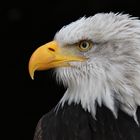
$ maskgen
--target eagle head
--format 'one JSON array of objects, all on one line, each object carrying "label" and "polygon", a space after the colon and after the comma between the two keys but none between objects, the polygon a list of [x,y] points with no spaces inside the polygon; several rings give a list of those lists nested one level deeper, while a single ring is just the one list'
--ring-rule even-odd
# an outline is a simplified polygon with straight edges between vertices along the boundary
[{"label": "eagle head", "polygon": [[118,14],[112,13],[100,13],[90,17],[83,17],[76,21],[69,24],[58,31],[55,36],[53,41],[46,44],[38,48],[33,54],[30,59],[29,64],[29,71],[32,78],[33,78],[35,70],[44,70],[52,68],[55,68],[55,72],[57,81],[62,82],[67,88],[66,92],[60,101],[60,104],[63,106],[66,101],[70,104],[73,102],[77,104],[81,103],[83,109],[87,110],[91,113],[94,118],[96,117],[96,103],[100,106],[104,105],[111,110],[115,117],[117,118],[117,114],[118,109],[120,109],[129,115],[133,117],[137,124],[138,124],[137,118],[136,114],[137,108],[140,104],[140,21],[136,18],[126,14]]}]

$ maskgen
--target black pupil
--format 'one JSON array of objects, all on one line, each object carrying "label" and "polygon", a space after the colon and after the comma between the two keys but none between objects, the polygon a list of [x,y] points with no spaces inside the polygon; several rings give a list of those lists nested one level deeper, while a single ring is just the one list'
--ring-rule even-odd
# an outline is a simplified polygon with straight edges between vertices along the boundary
[{"label": "black pupil", "polygon": [[82,48],[86,48],[87,46],[87,42],[83,42],[82,44]]}]

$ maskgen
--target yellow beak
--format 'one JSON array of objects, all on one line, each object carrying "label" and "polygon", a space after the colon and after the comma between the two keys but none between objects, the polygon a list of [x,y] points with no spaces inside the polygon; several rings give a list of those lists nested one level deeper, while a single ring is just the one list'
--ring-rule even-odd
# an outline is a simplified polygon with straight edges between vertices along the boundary
[{"label": "yellow beak", "polygon": [[60,67],[65,67],[70,66],[68,62],[75,61],[83,61],[86,59],[79,56],[77,56],[71,53],[66,53],[66,48],[65,50],[59,47],[56,41],[51,41],[53,42],[50,42],[38,48],[32,55],[29,62],[29,73],[32,79],[34,79],[34,72],[37,70],[46,70],[51,68]]}]

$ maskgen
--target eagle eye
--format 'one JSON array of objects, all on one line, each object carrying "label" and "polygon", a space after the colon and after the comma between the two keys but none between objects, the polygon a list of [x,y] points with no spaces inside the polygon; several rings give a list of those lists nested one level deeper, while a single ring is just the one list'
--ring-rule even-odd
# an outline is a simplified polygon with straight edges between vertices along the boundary
[{"label": "eagle eye", "polygon": [[81,41],[78,45],[78,49],[83,52],[85,52],[91,49],[92,45],[90,41],[89,41],[83,40],[85,41]]}]

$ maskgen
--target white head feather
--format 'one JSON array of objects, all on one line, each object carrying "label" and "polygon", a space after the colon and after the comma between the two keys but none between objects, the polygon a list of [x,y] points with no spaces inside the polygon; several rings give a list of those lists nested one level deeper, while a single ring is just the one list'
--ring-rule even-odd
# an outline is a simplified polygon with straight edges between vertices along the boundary
[{"label": "white head feather", "polygon": [[96,102],[100,106],[103,104],[112,111],[117,119],[117,109],[119,108],[129,115],[134,117],[135,121],[138,123],[136,114],[137,108],[140,104],[140,20],[137,19],[125,14],[101,13],[87,18],[84,17],[62,28],[55,36],[55,40],[59,41],[60,46],[64,46],[67,44],[72,44],[80,41],[81,40],[91,40],[95,46],[87,52],[82,53],[80,54],[90,58],[85,62],[70,62],[72,67],[64,68],[56,68],[56,74],[57,80],[61,81],[68,87],[66,92],[60,102],[63,105],[67,100],[70,105],[72,102],[77,103],[81,103],[82,107],[90,112],[95,119],[96,111]]}]

